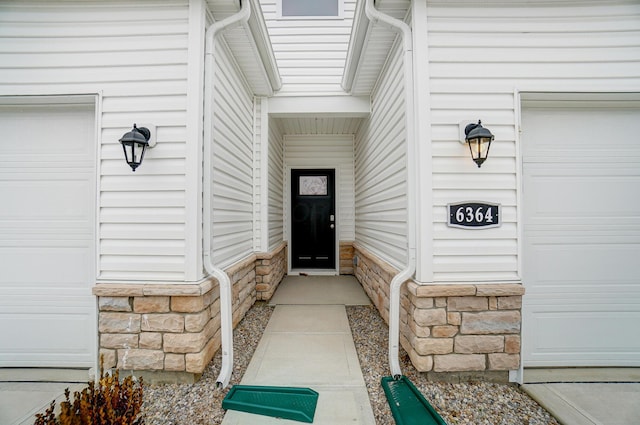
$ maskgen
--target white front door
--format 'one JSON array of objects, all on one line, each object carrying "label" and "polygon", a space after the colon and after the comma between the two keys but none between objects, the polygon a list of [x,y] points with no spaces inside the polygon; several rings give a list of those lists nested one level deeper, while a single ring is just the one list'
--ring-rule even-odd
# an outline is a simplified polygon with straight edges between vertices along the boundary
[{"label": "white front door", "polygon": [[93,367],[96,356],[96,305],[90,289],[95,282],[95,206],[96,202],[95,117],[94,99],[93,97],[62,104],[54,98],[42,102],[28,103],[0,99],[0,291],[0,367]]},{"label": "white front door", "polygon": [[523,363],[525,367],[578,366],[640,366],[640,145],[638,135],[640,120],[640,103],[627,102],[577,101],[572,107],[570,103],[547,103],[539,107],[523,107],[522,118],[524,225],[523,277],[526,288],[523,309]]}]

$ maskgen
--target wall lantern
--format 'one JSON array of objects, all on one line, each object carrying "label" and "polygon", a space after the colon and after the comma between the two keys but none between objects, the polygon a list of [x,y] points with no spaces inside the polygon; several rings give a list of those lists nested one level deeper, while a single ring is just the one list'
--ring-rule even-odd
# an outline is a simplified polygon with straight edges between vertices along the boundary
[{"label": "wall lantern", "polygon": [[473,160],[478,166],[479,169],[487,158],[490,146],[495,136],[487,129],[482,126],[480,119],[477,124],[473,123],[469,124],[464,127],[464,141],[468,144],[471,154]]},{"label": "wall lantern", "polygon": [[138,166],[142,163],[146,149],[155,146],[155,138],[151,138],[152,133],[150,129],[146,127],[138,127],[134,123],[132,130],[124,134],[119,140],[122,145],[126,161],[134,172]]}]

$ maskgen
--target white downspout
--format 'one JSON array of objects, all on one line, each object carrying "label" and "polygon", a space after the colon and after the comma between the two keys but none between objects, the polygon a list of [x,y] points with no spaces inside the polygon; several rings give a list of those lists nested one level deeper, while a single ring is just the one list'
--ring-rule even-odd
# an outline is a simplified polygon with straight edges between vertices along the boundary
[{"label": "white downspout", "polygon": [[401,35],[403,42],[404,61],[405,115],[406,137],[407,203],[407,266],[393,278],[390,284],[389,331],[389,364],[392,376],[397,379],[402,375],[399,358],[400,291],[403,283],[412,278],[416,269],[416,195],[415,191],[416,185],[416,169],[415,162],[417,158],[415,136],[415,115],[412,34],[410,27],[404,22],[382,13],[374,8],[374,0],[366,0],[365,7],[365,14],[372,23],[379,23],[385,25]]},{"label": "white downspout", "polygon": [[233,369],[233,335],[232,312],[232,295],[230,279],[224,271],[213,264],[211,256],[212,218],[212,196],[211,192],[212,180],[211,160],[212,154],[214,101],[213,103],[215,68],[216,64],[215,49],[216,37],[229,28],[246,23],[249,19],[251,12],[249,0],[241,1],[241,8],[239,12],[209,26],[206,31],[205,40],[206,55],[205,60],[204,104],[204,129],[203,190],[203,260],[205,271],[219,282],[220,292],[221,336],[222,365],[217,381],[217,386],[223,388],[227,386],[230,380]]}]

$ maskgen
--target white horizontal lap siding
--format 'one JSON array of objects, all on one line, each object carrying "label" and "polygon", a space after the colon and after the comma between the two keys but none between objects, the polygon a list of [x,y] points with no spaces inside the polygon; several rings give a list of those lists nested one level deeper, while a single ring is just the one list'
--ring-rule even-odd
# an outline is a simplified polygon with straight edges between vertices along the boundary
[{"label": "white horizontal lap siding", "polygon": [[355,0],[344,0],[344,13],[342,18],[320,19],[278,19],[277,12],[277,5],[279,0],[260,0],[283,85],[280,94],[293,95],[298,94],[303,95],[343,93],[341,82],[343,73],[355,8]]},{"label": "white horizontal lap siding", "polygon": [[269,134],[268,193],[268,225],[269,249],[273,249],[284,240],[284,197],[283,193],[284,187],[283,173],[284,167],[284,159],[283,154],[284,148],[282,131],[278,120],[271,118],[269,120]]},{"label": "white horizontal lap siding", "polygon": [[431,76],[437,84],[433,89],[441,93],[444,89],[459,93],[472,92],[505,92],[507,88],[521,85],[560,88],[564,91],[605,90],[625,89],[640,82],[637,65],[639,59],[638,42],[640,28],[639,5],[610,3],[602,6],[592,3],[581,6],[533,6],[465,8],[433,6],[429,8],[429,52],[431,64]]},{"label": "white horizontal lap siding", "polygon": [[104,91],[105,96],[120,96],[184,94],[184,71],[186,67],[187,1],[89,2],[76,3],[60,2],[24,2],[3,2],[0,6],[0,28],[2,76],[0,86],[3,93],[28,94],[86,92]]},{"label": "white horizontal lap siding", "polygon": [[[353,135],[327,135],[316,134],[312,135],[285,135],[284,140],[284,159],[286,168],[336,168],[336,223],[338,230],[338,240],[347,241],[353,241],[355,235],[354,212],[354,162]],[[290,183],[290,177],[286,181]],[[284,189],[290,191],[290,187]]]},{"label": "white horizontal lap siding", "polygon": [[[267,208],[267,205],[263,205],[262,192],[263,179],[262,176],[262,169],[269,166],[263,163],[262,151],[266,148],[268,152],[268,146],[262,146],[262,133],[265,131],[267,123],[262,124],[262,117],[263,101],[266,105],[266,99],[258,97],[254,98],[253,149],[253,183],[254,187],[253,218],[253,235],[254,251],[262,251],[262,244],[263,236],[262,231],[265,224],[263,226],[261,212],[263,208]],[[263,184],[268,184],[266,180]]]},{"label": "white horizontal lap siding", "polygon": [[[98,280],[183,280],[185,275],[185,166],[188,10],[188,0],[177,1],[49,2],[4,2],[0,6],[0,94],[20,95],[102,93],[99,158],[99,249]],[[146,154],[144,163],[134,174],[124,161],[119,139],[134,123],[156,125],[158,146]]]},{"label": "white horizontal lap siding", "polygon": [[377,86],[372,95],[372,115],[360,128],[356,136],[355,152],[356,222],[356,241],[400,269],[406,262],[406,210],[407,206],[406,189],[406,140],[402,52],[396,42]]},{"label": "white horizontal lap siding", "polygon": [[254,246],[253,212],[254,208],[254,189],[253,172],[254,168],[253,125],[253,98],[243,77],[226,44],[219,42],[216,46],[216,62],[214,92],[214,137],[212,154],[213,180],[212,188],[213,200],[212,246],[214,264],[220,267],[226,267],[251,254]]},{"label": "white horizontal lap siding", "polygon": [[[434,277],[435,281],[502,281],[519,280],[517,209],[518,192],[516,134],[517,117],[515,108],[514,89],[551,91],[622,90],[640,86],[640,5],[615,5],[600,6],[593,4],[578,6],[555,6],[451,7],[432,4],[428,10],[428,41],[430,68],[432,138],[433,153]],[[500,203],[502,207],[502,227],[485,230],[464,230],[447,227],[446,204],[466,200],[475,200]],[[488,159],[479,170],[471,160],[467,146],[458,142],[458,122],[479,120],[495,135]]]}]

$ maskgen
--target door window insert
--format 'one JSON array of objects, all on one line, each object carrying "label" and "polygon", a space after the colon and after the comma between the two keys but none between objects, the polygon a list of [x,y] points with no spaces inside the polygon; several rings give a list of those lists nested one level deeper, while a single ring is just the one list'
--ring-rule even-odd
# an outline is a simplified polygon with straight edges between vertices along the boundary
[{"label": "door window insert", "polygon": [[304,196],[326,196],[328,193],[328,176],[299,176],[299,195]]}]

